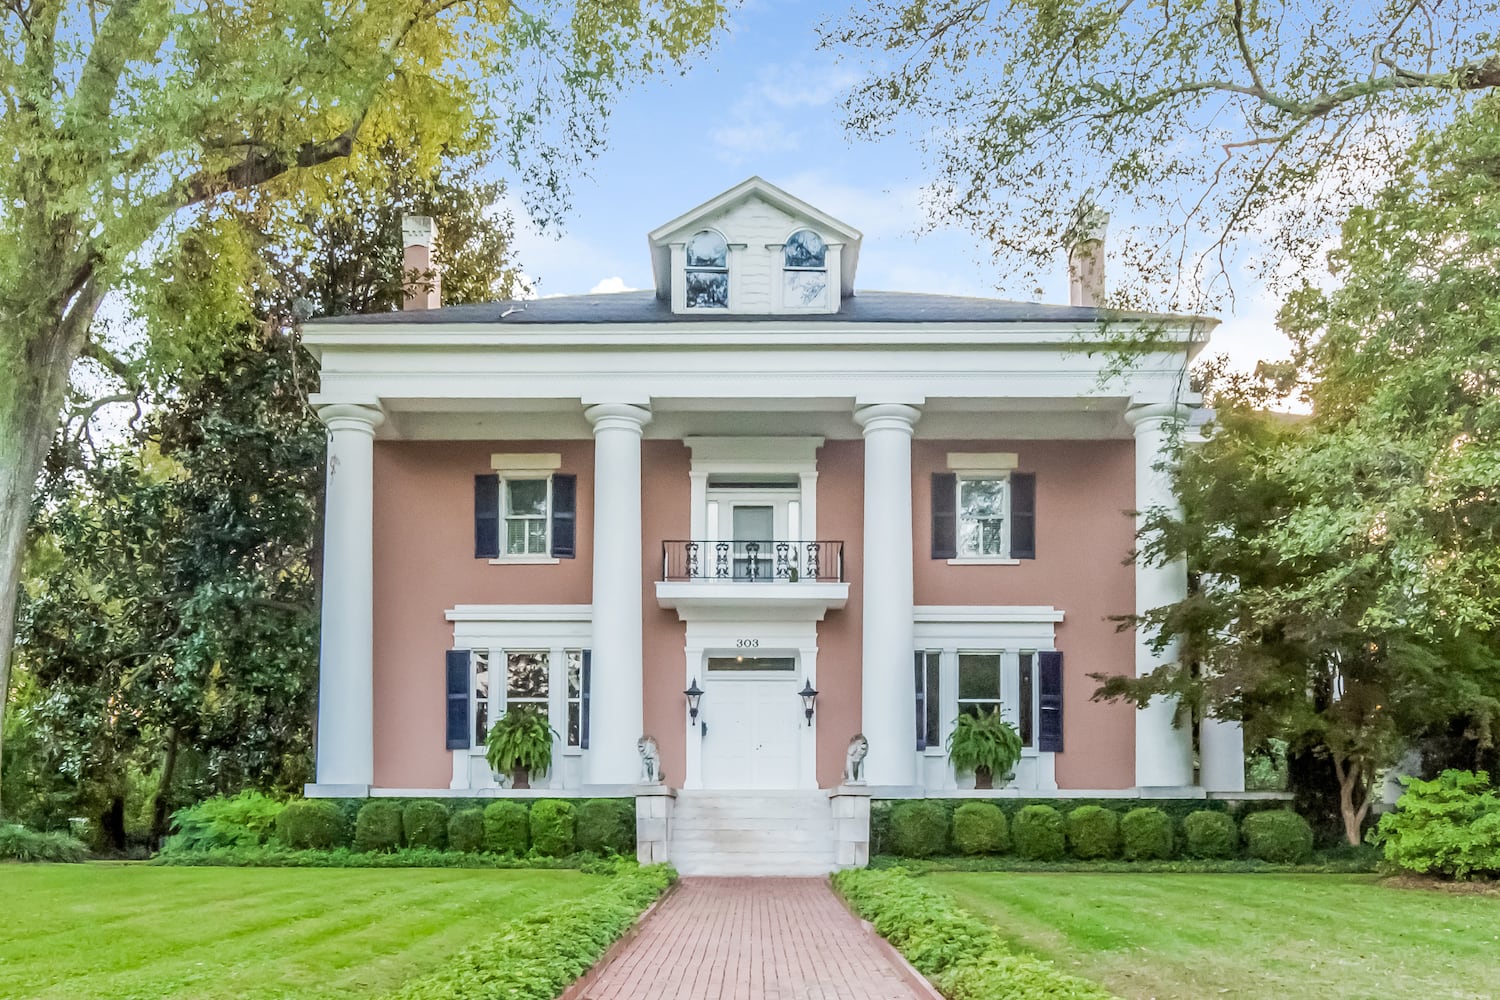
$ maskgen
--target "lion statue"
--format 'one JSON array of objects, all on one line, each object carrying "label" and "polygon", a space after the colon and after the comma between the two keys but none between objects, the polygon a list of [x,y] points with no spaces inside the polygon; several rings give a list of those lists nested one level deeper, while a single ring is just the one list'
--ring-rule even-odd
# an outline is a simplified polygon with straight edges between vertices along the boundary
[{"label": "lion statue", "polygon": [[853,785],[864,784],[864,762],[868,753],[869,745],[867,740],[862,733],[858,733],[850,740],[846,753],[846,759],[843,777],[843,783]]},{"label": "lion statue", "polygon": [[641,758],[642,766],[642,775],[641,782],[648,785],[663,783],[659,748],[656,740],[648,735],[643,735],[638,741],[637,747]]}]

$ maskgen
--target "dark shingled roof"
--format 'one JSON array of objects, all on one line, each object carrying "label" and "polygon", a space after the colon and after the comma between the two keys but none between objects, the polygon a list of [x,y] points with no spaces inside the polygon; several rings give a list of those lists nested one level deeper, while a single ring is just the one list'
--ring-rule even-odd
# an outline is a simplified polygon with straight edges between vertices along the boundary
[{"label": "dark shingled roof", "polygon": [[[768,322],[930,323],[1023,322],[1090,323],[1100,321],[1105,311],[1096,308],[1033,303],[1012,300],[897,292],[860,292],[842,302],[839,312],[831,314],[732,314],[718,310],[674,315],[668,303],[657,298],[653,290],[564,296],[513,302],[502,302],[316,319],[313,324],[525,324],[761,323]],[[1116,314],[1116,318],[1170,318],[1148,314]]]}]

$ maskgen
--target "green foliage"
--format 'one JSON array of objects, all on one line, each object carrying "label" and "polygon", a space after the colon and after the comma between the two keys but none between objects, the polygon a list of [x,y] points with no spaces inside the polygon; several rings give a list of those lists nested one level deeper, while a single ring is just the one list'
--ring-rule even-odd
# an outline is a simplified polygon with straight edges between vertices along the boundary
[{"label": "green foliage", "polygon": [[486,849],[486,827],[484,810],[479,808],[468,808],[455,811],[448,819],[447,841],[449,850],[466,853],[477,853]]},{"label": "green foliage", "polygon": [[546,713],[539,707],[525,703],[512,706],[490,727],[486,742],[486,759],[496,773],[508,773],[517,769],[524,769],[533,774],[541,774],[551,766],[553,740],[558,736],[550,726]]},{"label": "green foliage", "polygon": [[1313,831],[1306,820],[1291,810],[1273,810],[1251,814],[1244,819],[1241,828],[1247,851],[1251,857],[1274,863],[1300,863],[1312,855]]},{"label": "green foliage", "polygon": [[172,816],[174,833],[163,846],[165,850],[197,851],[221,847],[253,846],[265,843],[274,833],[276,820],[286,804],[251,790],[247,790],[234,797],[216,797],[177,811]]},{"label": "green foliage", "polygon": [[407,804],[402,812],[402,824],[403,844],[413,848],[426,848],[441,850],[447,847],[449,818],[447,809],[441,803],[427,800],[416,800]]},{"label": "green foliage", "polygon": [[81,863],[87,860],[88,850],[84,844],[71,836],[58,832],[35,832],[18,825],[6,824],[0,826],[0,861],[63,863]]},{"label": "green foliage", "polygon": [[1120,820],[1120,831],[1123,857],[1128,860],[1156,860],[1173,858],[1175,851],[1175,841],[1172,819],[1161,810],[1153,807],[1140,807],[1129,810]]},{"label": "green foliage", "polygon": [[890,825],[891,846],[895,853],[903,857],[922,858],[946,852],[948,840],[948,811],[941,803],[931,800],[909,800],[898,803],[891,812]]},{"label": "green foliage", "polygon": [[635,921],[639,913],[665,890],[674,876],[664,865],[621,871],[610,878],[607,887],[584,899],[554,905],[504,925],[494,935],[467,948],[444,967],[401,988],[391,1000],[482,1000],[486,998],[513,1000],[552,1000],[588,969]]},{"label": "green foliage", "polygon": [[971,801],[962,804],[954,810],[952,818],[952,838],[954,847],[964,855],[983,855],[1003,853],[1011,847],[1007,820],[1000,808],[992,803]]},{"label": "green foliage", "polygon": [[1236,857],[1239,849],[1238,831],[1232,818],[1221,812],[1203,810],[1190,814],[1183,822],[1182,826],[1188,857],[1203,859],[1223,859]]},{"label": "green foliage", "polygon": [[1072,856],[1081,860],[1109,859],[1119,854],[1121,843],[1121,820],[1117,813],[1098,806],[1084,805],[1071,810],[1066,817],[1066,833],[1069,852]]},{"label": "green foliage", "polygon": [[355,825],[354,850],[365,852],[388,852],[402,848],[403,805],[399,800],[383,799],[373,799],[360,808]]},{"label": "green foliage", "polygon": [[484,849],[490,853],[524,855],[530,846],[529,819],[526,807],[518,801],[498,800],[484,807],[483,814]]},{"label": "green foliage", "polygon": [[1028,805],[1017,813],[1011,825],[1012,840],[1016,853],[1023,859],[1048,861],[1062,858],[1066,852],[1065,822],[1061,813],[1055,808],[1045,805]]},{"label": "green foliage", "polygon": [[954,729],[945,743],[950,762],[955,769],[961,772],[974,772],[980,769],[989,770],[996,785],[1003,785],[1013,778],[1015,765],[1021,758],[1023,746],[1019,733],[1013,726],[1002,718],[998,707],[991,712],[974,715],[963,713],[958,716]]},{"label": "green foliage", "polygon": [[334,802],[322,799],[295,800],[286,804],[275,820],[275,837],[282,845],[295,850],[327,850],[348,845],[349,827],[343,812]]},{"label": "green foliage", "polygon": [[1383,844],[1385,860],[1401,869],[1421,873],[1432,873],[1455,879],[1500,878],[1500,793],[1491,785],[1488,773],[1448,770],[1432,781],[1409,779],[1394,811],[1384,814],[1372,836],[1372,842]]},{"label": "green foliage", "polygon": [[1085,981],[1058,971],[1050,962],[1010,954],[996,930],[956,906],[946,895],[926,888],[904,870],[849,869],[832,876],[835,888],[859,915],[867,920],[924,975],[935,980],[945,996],[970,1000],[1029,1000],[1043,997],[1064,1000],[1108,1000],[1113,995]]},{"label": "green foliage", "polygon": [[534,802],[531,809],[529,826],[531,845],[536,852],[544,856],[560,857],[572,854],[575,849],[575,829],[576,819],[574,806],[570,802],[554,799],[542,799]]},{"label": "green foliage", "polygon": [[578,850],[600,854],[632,855],[635,847],[635,802],[629,799],[589,799],[578,804],[576,812],[576,844]]},{"label": "green foliage", "polygon": [[946,872],[1087,873],[1130,874],[1270,874],[1274,873],[1351,874],[1376,872],[1382,862],[1382,851],[1369,845],[1354,847],[1342,845],[1316,852],[1312,857],[1299,864],[1275,864],[1248,858],[1217,859],[1123,860],[1080,861],[1075,859],[1052,861],[1025,860],[1014,855],[954,856],[919,860],[905,859],[887,855],[872,857],[870,867],[878,869],[900,867],[918,874]]},{"label": "green foliage", "polygon": [[152,860],[154,864],[181,867],[308,868],[367,868],[522,869],[589,869],[598,860],[595,856],[579,854],[564,858],[550,858],[533,855],[516,856],[452,850],[441,851],[429,848],[404,848],[389,852],[366,852],[344,847],[327,850],[294,850],[273,842],[259,847],[216,848],[203,851],[163,853]]}]

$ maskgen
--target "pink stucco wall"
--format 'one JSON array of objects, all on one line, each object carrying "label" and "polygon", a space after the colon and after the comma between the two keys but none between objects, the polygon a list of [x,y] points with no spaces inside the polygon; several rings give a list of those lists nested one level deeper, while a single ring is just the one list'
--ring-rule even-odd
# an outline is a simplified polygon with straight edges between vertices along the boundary
[{"label": "pink stucco wall", "polygon": [[[374,460],[374,783],[381,787],[447,788],[451,777],[451,757],[444,744],[444,651],[452,645],[452,628],[443,613],[457,604],[589,604],[591,599],[593,441],[531,442],[376,442]],[[545,452],[561,454],[561,472],[577,474],[577,557],[551,565],[497,565],[474,557],[474,475],[490,473],[492,452]]]},{"label": "pink stucco wall", "polygon": [[[1132,441],[1089,441],[949,442],[920,440],[913,443],[914,573],[915,602],[919,605],[1050,605],[1065,611],[1066,620],[1057,627],[1056,643],[1064,655],[1064,751],[1056,760],[1056,777],[1061,788],[1121,788],[1134,786],[1134,709],[1128,705],[1091,701],[1096,684],[1087,674],[1133,671],[1133,634],[1119,631],[1109,617],[1134,611],[1134,574],[1127,560],[1133,546],[1134,463]],[[953,566],[931,558],[931,474],[946,471],[948,452],[1016,452],[1020,471],[1035,473],[1037,488],[1037,558],[1014,565]]]},{"label": "pink stucco wall", "polygon": [[817,777],[820,787],[834,787],[840,783],[848,740],[862,728],[861,684],[862,580],[861,542],[863,534],[863,443],[859,441],[829,441],[818,453],[817,515],[819,540],[843,540],[845,579],[850,582],[848,605],[843,609],[830,611],[818,626]]},{"label": "pink stucco wall", "polygon": [[666,783],[681,788],[686,772],[685,729],[683,723],[685,652],[685,627],[674,610],[660,608],[655,597],[655,582],[660,579],[662,542],[689,538],[691,493],[689,475],[692,456],[686,446],[677,441],[645,441],[642,453],[642,574],[644,730],[658,740]]}]

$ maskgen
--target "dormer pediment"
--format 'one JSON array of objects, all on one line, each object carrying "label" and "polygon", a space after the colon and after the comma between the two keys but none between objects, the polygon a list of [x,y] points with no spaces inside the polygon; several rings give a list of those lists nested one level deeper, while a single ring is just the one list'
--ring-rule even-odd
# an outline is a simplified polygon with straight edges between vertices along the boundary
[{"label": "dormer pediment", "polygon": [[656,294],[678,313],[795,314],[838,312],[841,300],[852,295],[862,233],[756,176],[748,179],[649,233]]}]

